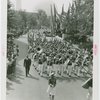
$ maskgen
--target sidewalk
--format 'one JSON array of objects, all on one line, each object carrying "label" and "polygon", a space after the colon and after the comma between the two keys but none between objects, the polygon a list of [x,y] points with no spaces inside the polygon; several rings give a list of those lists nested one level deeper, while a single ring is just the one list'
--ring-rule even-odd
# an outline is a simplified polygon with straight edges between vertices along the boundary
[{"label": "sidewalk", "polygon": [[[21,36],[19,39],[15,40],[15,43],[19,45],[19,49],[20,49],[18,60],[17,58],[18,63],[16,67],[16,74],[15,76],[17,77],[12,76],[10,80],[8,78],[7,81],[7,100],[30,100],[28,99],[33,100],[39,100],[44,99],[42,100],[47,100],[47,97],[42,95],[46,95],[46,91],[47,87],[46,85],[47,85],[47,81],[45,79],[41,79],[46,83],[45,85],[45,89],[44,86],[44,84],[42,83],[43,85],[43,86],[40,85],[42,81],[41,80],[40,76],[37,74],[33,67],[34,66],[31,66],[30,73],[31,74],[27,79],[25,75],[25,70],[23,66],[23,60],[24,58],[27,54],[28,48],[26,36]],[[25,39],[24,40],[24,41],[21,40]]]},{"label": "sidewalk", "polygon": [[[30,73],[31,75],[28,77],[25,76],[25,70],[23,66],[23,60],[22,60],[18,63],[21,64],[17,66],[16,69],[16,77],[14,77],[10,80],[12,81],[8,81],[7,100],[40,100],[41,96],[43,99],[41,100],[45,100],[48,98],[44,98],[46,97],[42,95],[45,95],[42,93],[46,93],[47,86],[46,85],[47,83],[45,79],[44,79],[40,79],[40,77],[35,71],[33,67],[34,66],[31,66]],[[41,81],[45,82],[43,81],[45,80],[46,84],[45,85],[45,89],[44,86],[41,86]]]}]

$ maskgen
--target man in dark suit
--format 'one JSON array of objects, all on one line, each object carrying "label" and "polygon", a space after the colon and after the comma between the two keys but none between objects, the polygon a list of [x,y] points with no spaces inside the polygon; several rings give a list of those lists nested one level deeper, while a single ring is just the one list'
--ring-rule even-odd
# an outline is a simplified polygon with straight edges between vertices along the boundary
[{"label": "man in dark suit", "polygon": [[26,78],[28,76],[30,69],[31,64],[31,60],[27,55],[26,58],[24,60],[24,65],[26,74]]}]

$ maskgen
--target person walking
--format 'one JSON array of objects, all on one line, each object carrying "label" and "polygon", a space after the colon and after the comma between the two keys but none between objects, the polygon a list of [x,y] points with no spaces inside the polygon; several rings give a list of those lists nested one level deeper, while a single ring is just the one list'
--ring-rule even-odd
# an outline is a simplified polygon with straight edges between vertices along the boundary
[{"label": "person walking", "polygon": [[29,74],[31,64],[31,60],[27,55],[26,58],[24,60],[24,65],[26,74],[26,78]]},{"label": "person walking", "polygon": [[49,93],[49,98],[50,100],[54,100],[55,94],[56,81],[56,79],[54,73],[55,72],[52,72],[48,81],[48,86],[49,84],[47,91],[48,95]]}]

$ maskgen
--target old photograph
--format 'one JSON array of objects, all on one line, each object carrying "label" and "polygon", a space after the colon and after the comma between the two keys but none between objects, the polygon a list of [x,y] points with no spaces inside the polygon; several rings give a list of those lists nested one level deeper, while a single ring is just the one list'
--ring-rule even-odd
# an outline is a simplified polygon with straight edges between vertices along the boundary
[{"label": "old photograph", "polygon": [[93,45],[94,13],[94,0],[7,0],[7,44],[6,69],[6,100],[92,100],[93,98]]}]

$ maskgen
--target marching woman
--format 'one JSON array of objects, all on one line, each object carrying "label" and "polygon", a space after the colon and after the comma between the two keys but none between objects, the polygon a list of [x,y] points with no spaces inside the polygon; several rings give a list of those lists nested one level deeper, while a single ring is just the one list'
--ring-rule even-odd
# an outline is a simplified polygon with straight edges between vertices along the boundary
[{"label": "marching woman", "polygon": [[39,66],[38,64],[39,69],[39,73],[41,77],[43,74],[43,62],[41,57],[40,55],[38,62]]},{"label": "marching woman", "polygon": [[72,71],[72,63],[73,62],[69,61],[68,66],[68,73],[69,77],[71,77]]},{"label": "marching woman", "polygon": [[62,57],[60,57],[59,60],[59,73],[61,76],[62,72]]},{"label": "marching woman", "polygon": [[68,64],[70,60],[68,55],[65,60],[64,67],[64,73],[65,71],[68,75]]},{"label": "marching woman", "polygon": [[51,57],[48,57],[47,62],[47,74],[50,75],[53,69],[52,68],[52,62]]},{"label": "marching woman", "polygon": [[58,71],[58,66],[59,68],[58,62],[59,64],[59,59],[56,57],[55,56],[54,63],[55,74],[57,77]]},{"label": "marching woman", "polygon": [[47,91],[48,95],[49,93],[49,98],[50,100],[54,100],[55,92],[56,83],[56,79],[54,73],[55,72],[52,72],[48,81],[48,86],[49,84]]},{"label": "marching woman", "polygon": [[63,55],[62,60],[62,67],[61,76],[65,75],[64,74],[65,66],[65,57]]},{"label": "marching woman", "polygon": [[59,60],[60,72],[61,77],[63,74],[63,63],[64,65],[63,61],[63,57],[61,55],[61,58]]},{"label": "marching woman", "polygon": [[39,55],[38,53],[34,54],[33,60],[34,58],[33,63],[34,61],[33,65],[37,71],[39,71],[38,67],[38,63]]},{"label": "marching woman", "polygon": [[47,61],[46,54],[44,52],[42,55],[43,67],[43,72],[45,72],[47,67]]}]

